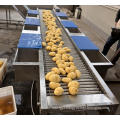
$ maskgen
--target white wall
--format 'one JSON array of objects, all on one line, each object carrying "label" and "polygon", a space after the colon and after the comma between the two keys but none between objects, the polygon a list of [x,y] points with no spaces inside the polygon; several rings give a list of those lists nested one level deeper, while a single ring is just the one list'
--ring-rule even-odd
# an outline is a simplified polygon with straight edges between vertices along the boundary
[{"label": "white wall", "polygon": [[[111,27],[114,27],[116,14],[118,9],[119,8],[114,8],[114,6],[108,6],[92,5],[83,5],[81,6],[82,10],[82,19],[93,28],[104,41],[106,41],[108,36],[110,35],[111,31]],[[112,47],[115,48],[115,46]]]}]

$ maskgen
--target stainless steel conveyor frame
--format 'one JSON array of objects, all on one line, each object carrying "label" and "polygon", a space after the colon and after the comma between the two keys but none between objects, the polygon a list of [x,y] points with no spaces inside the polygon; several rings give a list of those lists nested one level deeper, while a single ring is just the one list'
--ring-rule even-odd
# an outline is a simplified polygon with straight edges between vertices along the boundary
[{"label": "stainless steel conveyor frame", "polygon": [[[53,91],[48,88],[48,84],[45,80],[45,72],[47,72],[55,65],[51,65],[53,64],[48,57],[48,54],[44,51],[46,50],[40,50],[40,54],[39,54],[41,59],[40,62],[40,100],[41,108],[40,106],[41,112],[41,113],[50,112],[54,112],[73,111],[73,112],[77,111],[92,110],[109,109],[111,113],[114,113],[116,110],[119,103],[118,102],[116,98],[108,87],[105,83],[104,81],[91,63],[89,59],[85,56],[84,52],[80,51],[73,42],[69,35],[67,33],[65,29],[61,24],[59,20],[57,19],[56,21],[58,26],[62,28],[62,31],[64,35],[63,39],[65,43],[65,45],[69,45],[70,49],[72,47],[66,42],[71,42],[74,47],[74,51],[77,51],[74,53],[72,48],[72,50],[73,54],[71,53],[73,55],[75,55],[76,52],[79,57],[79,62],[77,57],[76,59],[77,63],[81,62],[84,66],[81,65],[81,69],[80,69],[82,72],[82,67],[84,67],[86,72],[88,71],[90,76],[92,77],[92,80],[94,80],[94,82],[98,87],[101,92],[96,94],[89,93],[85,92],[85,94],[80,93],[76,96],[72,96],[68,93],[67,89],[65,89],[66,91],[63,96],[58,97],[53,95],[52,93]],[[42,10],[39,10],[40,14],[41,30],[43,41],[46,39],[44,39],[45,35],[45,31],[46,29],[44,24],[42,20]],[[86,89],[90,87],[88,86],[94,85],[90,82],[88,82],[92,84],[89,84],[85,85]],[[82,87],[82,83],[84,80],[81,79],[77,81],[79,81]],[[88,80],[91,80],[91,78],[90,79],[88,75]],[[62,84],[63,86],[65,85],[63,84]],[[48,64],[50,65],[49,67]],[[47,65],[48,67],[47,69]]]}]

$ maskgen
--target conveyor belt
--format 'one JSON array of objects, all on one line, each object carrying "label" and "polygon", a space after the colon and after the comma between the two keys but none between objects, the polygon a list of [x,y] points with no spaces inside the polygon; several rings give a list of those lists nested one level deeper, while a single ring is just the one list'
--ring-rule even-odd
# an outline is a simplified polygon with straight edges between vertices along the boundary
[{"label": "conveyor belt", "polygon": [[[95,106],[97,107],[101,105],[108,105],[112,104],[112,101],[104,95],[105,93],[103,87],[101,87],[93,74],[91,74],[91,70],[89,68],[86,64],[81,56],[74,45],[73,44],[71,40],[68,36],[58,20],[57,18],[56,22],[58,26],[58,27],[62,28],[62,38],[65,44],[63,45],[70,48],[71,49],[71,53],[70,53],[74,58],[74,62],[77,67],[81,72],[82,74],[81,78],[76,81],[79,81],[80,85],[79,91],[77,96],[73,96],[69,95],[68,91],[67,84],[61,82],[61,86],[63,87],[65,92],[64,92],[63,96],[58,97],[53,95],[53,90],[49,88],[49,84],[46,80],[45,82],[45,86],[44,85],[40,85],[44,88],[45,87],[46,89],[46,95],[42,94],[41,95],[42,99],[41,104],[43,104],[42,106],[43,106],[47,107],[45,109],[66,109],[73,109],[73,108],[77,109],[81,109],[80,106],[86,106],[87,104],[91,106]],[[43,51],[42,49],[43,53],[44,68],[45,74],[48,72],[50,72],[51,68],[56,67],[56,66],[55,62],[52,61],[52,57],[49,56],[47,51],[44,48]],[[44,23],[42,19],[42,10],[39,10],[40,12],[41,31],[42,35],[42,40],[45,41],[45,31],[47,30]],[[44,80],[40,79],[43,82],[44,84]],[[46,104],[46,106],[44,105],[44,101]],[[86,109],[86,107],[82,108],[85,109]],[[61,75],[61,77],[65,77],[63,76]],[[45,108],[40,108],[43,109]]]},{"label": "conveyor belt", "polygon": [[[79,90],[78,95],[85,94],[98,94],[102,93],[102,92],[99,87],[95,80],[94,79],[91,75],[87,67],[81,58],[78,54],[75,48],[70,40],[64,31],[63,29],[62,32],[62,40],[64,41],[64,45],[65,47],[69,47],[71,49],[71,53],[70,53],[74,58],[74,62],[78,69],[81,71],[82,75],[80,79],[78,80],[80,84],[80,86]],[[44,49],[44,59],[45,75],[48,72],[50,72],[51,68],[56,67],[56,66],[55,62],[52,61],[52,57],[48,54],[49,52]],[[63,87],[65,92],[64,91],[64,95],[68,95],[69,94],[68,92],[68,88],[66,83],[61,82],[61,86]],[[46,81],[47,95],[49,96],[53,95],[53,89],[52,91],[49,87],[49,83],[47,82]],[[43,41],[45,37],[45,32],[43,31],[46,31],[46,28],[44,22],[41,26],[41,31],[42,29],[43,33],[42,31]],[[58,27],[62,27],[61,26],[57,20],[57,23]],[[60,77],[62,77],[61,78],[66,76],[60,75]]]}]

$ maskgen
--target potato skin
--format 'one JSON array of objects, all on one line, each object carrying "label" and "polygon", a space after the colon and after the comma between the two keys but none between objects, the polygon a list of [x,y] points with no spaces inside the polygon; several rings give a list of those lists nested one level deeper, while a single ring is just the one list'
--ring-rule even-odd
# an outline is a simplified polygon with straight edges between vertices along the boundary
[{"label": "potato skin", "polygon": [[71,82],[73,80],[70,78],[64,77],[63,79],[62,77],[62,82],[67,83]]},{"label": "potato skin", "polygon": [[76,77],[76,73],[75,72],[72,72],[68,73],[67,77],[73,79],[77,78]]},{"label": "potato skin", "polygon": [[53,74],[49,76],[49,81],[52,82],[57,82],[57,83],[61,81],[61,79],[59,75],[57,74]]},{"label": "potato skin", "polygon": [[78,80],[81,76],[81,72],[78,70],[75,71],[77,78]]},{"label": "potato skin", "polygon": [[52,82],[51,83],[50,81],[49,86],[51,89],[57,89],[55,88],[60,87],[60,83]]},{"label": "potato skin", "polygon": [[62,87],[58,87],[54,90],[54,94],[57,96],[59,96],[63,94],[64,90]]},{"label": "potato skin", "polygon": [[80,85],[78,81],[71,81],[70,83],[69,81],[68,87],[72,87],[79,88]]},{"label": "potato skin", "polygon": [[74,87],[69,87],[69,93],[72,95],[77,95],[78,91],[78,88]]}]

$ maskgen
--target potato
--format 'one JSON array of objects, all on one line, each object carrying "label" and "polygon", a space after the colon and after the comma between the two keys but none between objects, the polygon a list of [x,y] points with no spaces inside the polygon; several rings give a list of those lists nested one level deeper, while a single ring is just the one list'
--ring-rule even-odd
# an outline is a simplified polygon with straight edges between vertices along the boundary
[{"label": "potato", "polygon": [[51,46],[55,43],[51,42],[46,43],[49,45],[47,46]]},{"label": "potato", "polygon": [[67,54],[62,54],[62,60],[67,61],[68,61],[68,57]]},{"label": "potato", "polygon": [[56,61],[56,64],[62,64],[60,63],[64,64],[64,60],[59,59],[59,60]]},{"label": "potato", "polygon": [[70,63],[71,61],[72,63],[74,59],[71,55],[69,58]]},{"label": "potato", "polygon": [[69,67],[69,62],[64,62],[64,65],[67,67]]},{"label": "potato", "polygon": [[73,79],[77,78],[76,77],[76,73],[75,72],[72,72],[68,73],[67,77]]},{"label": "potato", "polygon": [[60,72],[58,68],[56,67],[55,67],[50,70],[57,74],[60,74]]},{"label": "potato", "polygon": [[60,44],[64,44],[64,41],[61,41]]},{"label": "potato", "polygon": [[63,68],[59,68],[60,73],[63,75],[67,74],[66,73],[66,72]]},{"label": "potato", "polygon": [[68,73],[70,73],[70,67],[65,67],[65,71]]},{"label": "potato", "polygon": [[50,81],[49,86],[51,89],[56,89],[54,88],[60,87],[60,83],[52,82],[51,83]]},{"label": "potato", "polygon": [[73,65],[75,64],[73,62],[69,62],[70,66]]},{"label": "potato", "polygon": [[62,47],[63,45],[64,44],[59,44],[58,47]]},{"label": "potato", "polygon": [[75,87],[69,87],[69,93],[72,95],[77,95],[78,91],[79,90]]},{"label": "potato", "polygon": [[50,52],[49,55],[51,56],[55,56],[56,53],[54,52]]},{"label": "potato", "polygon": [[42,46],[45,47],[46,45],[46,43],[44,42],[42,42]]},{"label": "potato", "polygon": [[44,39],[47,41],[45,42],[50,42],[50,39],[48,38]]},{"label": "potato", "polygon": [[50,51],[52,49],[50,48],[52,47],[48,46],[47,45],[46,50]]},{"label": "potato", "polygon": [[76,66],[72,65],[71,67],[70,65],[70,72],[75,72],[76,68],[77,70]]},{"label": "potato", "polygon": [[57,48],[56,47],[52,47],[51,50],[53,52],[57,51]]},{"label": "potato", "polygon": [[71,49],[68,48],[66,51],[67,52],[71,52]]},{"label": "potato", "polygon": [[65,68],[65,65],[61,63],[56,65],[60,68]]},{"label": "potato", "polygon": [[61,58],[61,54],[56,54],[55,57]]},{"label": "potato", "polygon": [[63,79],[62,77],[62,82],[67,83],[71,82],[73,80],[70,78],[64,77]]},{"label": "potato", "polygon": [[70,83],[69,81],[68,87],[72,87],[79,88],[80,85],[78,81],[71,81]]},{"label": "potato", "polygon": [[65,52],[65,50],[61,49],[60,50],[59,49],[57,53],[60,54],[64,54]]},{"label": "potato", "polygon": [[79,79],[81,75],[81,72],[79,70],[75,70],[77,78]]},{"label": "potato", "polygon": [[51,74],[49,77],[49,81],[52,82],[60,82],[61,80],[60,76],[57,74]]},{"label": "potato", "polygon": [[55,61],[59,60],[61,59],[57,57],[53,57],[52,60]]},{"label": "potato", "polygon": [[54,94],[58,96],[62,95],[64,91],[65,90],[61,87],[58,87],[54,90]]},{"label": "potato", "polygon": [[45,77],[46,80],[49,80],[49,76],[52,74],[54,74],[54,72],[48,72]]}]

